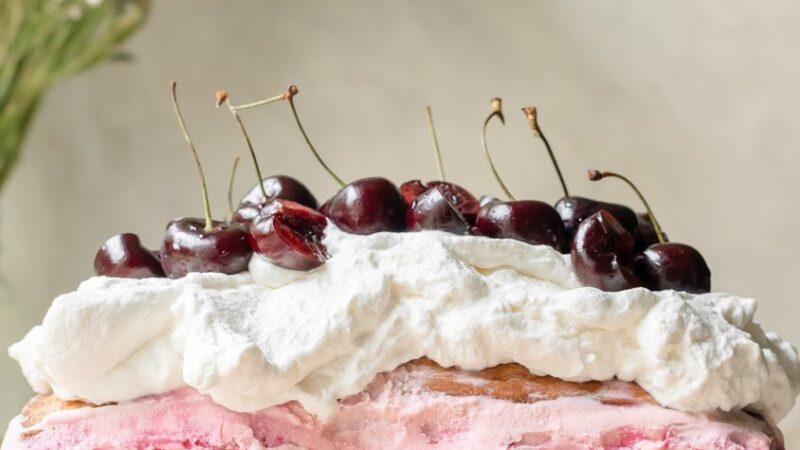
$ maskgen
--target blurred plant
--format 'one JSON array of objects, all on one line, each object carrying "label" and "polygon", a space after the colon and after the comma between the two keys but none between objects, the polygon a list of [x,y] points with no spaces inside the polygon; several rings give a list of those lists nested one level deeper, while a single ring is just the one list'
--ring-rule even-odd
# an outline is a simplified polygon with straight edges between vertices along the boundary
[{"label": "blurred plant", "polygon": [[141,25],[149,9],[150,0],[0,0],[0,188],[1,190],[19,156],[25,135],[41,99],[49,87],[58,80],[78,73],[114,55],[116,45],[128,37]]}]

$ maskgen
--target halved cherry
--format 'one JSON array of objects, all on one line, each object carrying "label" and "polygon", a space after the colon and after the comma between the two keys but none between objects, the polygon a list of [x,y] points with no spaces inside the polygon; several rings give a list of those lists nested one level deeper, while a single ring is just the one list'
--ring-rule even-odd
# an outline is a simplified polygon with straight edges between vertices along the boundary
[{"label": "halved cherry", "polygon": [[571,249],[571,259],[578,278],[584,285],[593,287],[606,291],[619,291],[641,286],[642,282],[633,270],[634,256],[634,238],[611,213],[601,210],[582,221],[576,230]]},{"label": "halved cherry", "polygon": [[400,188],[401,193],[408,204],[411,205],[418,196],[427,191],[433,188],[438,188],[441,195],[445,197],[450,204],[454,206],[469,224],[473,224],[480,208],[480,204],[477,198],[466,189],[456,184],[442,181],[431,181],[427,183],[423,183],[419,180],[413,180],[402,184]]},{"label": "halved cherry", "polygon": [[255,252],[278,266],[294,270],[309,270],[319,266],[328,258],[327,251],[322,242],[327,221],[324,215],[303,205],[288,200],[276,199],[264,208],[260,212],[252,222],[250,228],[250,240]]},{"label": "halved cherry", "polygon": [[408,230],[412,231],[427,230],[439,230],[457,234],[469,234],[470,224],[461,213],[456,205],[451,202],[445,193],[443,186],[439,185],[429,189],[418,196],[409,207],[406,213],[406,221]]}]

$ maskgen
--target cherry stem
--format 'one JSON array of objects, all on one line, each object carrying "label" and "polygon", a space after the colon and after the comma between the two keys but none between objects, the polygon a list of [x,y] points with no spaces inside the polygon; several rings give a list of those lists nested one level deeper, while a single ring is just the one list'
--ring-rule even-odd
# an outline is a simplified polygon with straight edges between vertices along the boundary
[{"label": "cherry stem", "polygon": [[201,184],[202,198],[204,210],[205,222],[205,231],[210,233],[213,229],[213,222],[211,216],[211,212],[206,182],[201,163],[195,147],[191,139],[186,125],[177,101],[176,89],[177,85],[177,81],[170,81],[170,91],[173,108],[183,135],[188,145],[193,157]]},{"label": "cherry stem", "polygon": [[489,151],[486,139],[486,133],[487,127],[492,118],[497,117],[504,126],[505,121],[502,109],[502,100],[496,97],[491,100],[492,112],[488,115],[483,124],[481,135],[481,140],[484,152],[494,177],[505,194],[512,202],[516,199],[511,193],[500,176],[494,164]]},{"label": "cherry stem", "polygon": [[626,177],[617,173],[607,171],[589,170],[588,172],[588,176],[591,181],[598,181],[604,178],[609,177],[617,178],[623,181],[632,188],[642,202],[650,219],[659,242],[660,244],[665,242],[661,228],[647,201],[641,192],[635,185],[635,184]]},{"label": "cherry stem", "polygon": [[528,121],[529,125],[535,136],[541,138],[547,150],[555,169],[565,196],[565,197],[569,197],[569,192],[561,170],[559,165],[548,141],[538,123],[538,118],[537,109],[529,106],[522,109]]},{"label": "cherry stem", "polygon": [[430,106],[426,106],[426,114],[427,124],[433,147],[437,166],[437,170],[438,176],[441,181],[446,181],[442,157],[433,120],[432,110]]},{"label": "cherry stem", "polygon": [[216,105],[218,107],[223,103],[225,103],[236,121],[244,138],[252,159],[258,179],[257,183],[263,196],[265,201],[269,200],[262,182],[264,179],[249,135],[237,110],[238,109],[231,104],[227,91],[217,91],[216,96],[217,100]]},{"label": "cherry stem", "polygon": [[294,96],[300,92],[296,85],[290,85],[284,95],[290,106],[297,125],[305,141],[317,160],[328,173],[341,187],[345,186],[344,181],[338,176],[333,171],[324,161],[319,154],[311,142],[300,120],[293,100]]},{"label": "cherry stem", "polygon": [[248,109],[256,107],[262,106],[282,100],[286,100],[286,93],[284,93],[273,97],[258,101],[246,104],[231,106],[235,110],[239,110]]},{"label": "cherry stem", "polygon": [[233,161],[232,167],[230,173],[228,180],[228,184],[227,197],[230,217],[232,218],[235,213],[235,210],[233,200],[233,190],[234,182],[239,162],[241,158],[237,155]]}]

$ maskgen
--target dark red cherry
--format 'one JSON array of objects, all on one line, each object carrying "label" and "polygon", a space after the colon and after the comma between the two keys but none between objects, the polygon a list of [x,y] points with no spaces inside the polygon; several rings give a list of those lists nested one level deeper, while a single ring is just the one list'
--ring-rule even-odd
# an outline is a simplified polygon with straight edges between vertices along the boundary
[{"label": "dark red cherry", "polygon": [[710,270],[701,254],[694,248],[685,244],[673,243],[652,244],[636,261],[636,271],[650,290],[673,290],[694,293],[705,293],[710,291],[711,279]]},{"label": "dark red cherry", "polygon": [[[474,224],[475,218],[481,206],[477,198],[464,188],[453,183],[438,181],[431,181],[426,184],[421,183],[419,180],[412,180],[401,185],[400,191],[407,203],[412,204],[416,197],[434,187],[439,188],[440,192],[459,212],[464,219],[470,224]],[[422,187],[422,191],[418,190]]]},{"label": "dark red cherry", "polygon": [[267,177],[262,181],[262,185],[267,196],[266,200],[260,188],[257,184],[242,198],[232,219],[235,222],[249,226],[250,222],[257,216],[263,206],[275,199],[283,199],[292,201],[308,207],[314,209],[318,206],[317,201],[308,188],[299,181],[289,176],[278,175]]},{"label": "dark red cherry", "polygon": [[554,208],[547,203],[531,200],[521,200],[517,201],[503,202],[498,201],[488,204],[481,208],[476,218],[475,227],[481,235],[490,237],[516,239],[533,245],[548,245],[559,251],[563,251],[566,242],[563,222]]},{"label": "dark red cherry", "polygon": [[642,282],[634,272],[632,266],[634,259],[634,237],[611,213],[601,210],[582,221],[577,228],[571,247],[571,259],[578,278],[584,285],[593,287],[606,291],[619,291],[641,286]]},{"label": "dark red cherry", "polygon": [[[636,232],[634,235],[636,239],[635,250],[638,253],[642,252],[652,245],[659,243],[658,236],[652,224],[650,217],[647,213],[641,212],[636,214],[637,215],[638,225]],[[662,231],[665,242],[668,241],[668,236]]]},{"label": "dark red cherry", "polygon": [[396,186],[390,181],[384,178],[374,177],[357,180],[345,186],[322,206],[321,211],[339,228],[349,233],[365,235],[383,231],[399,232],[405,230],[405,212],[407,205]]},{"label": "dark red cherry", "polygon": [[149,249],[143,247],[138,236],[132,233],[123,233],[107,239],[97,252],[94,263],[94,269],[97,275],[127,278],[138,278],[161,277],[165,276],[159,260]]},{"label": "dark red cherry", "polygon": [[167,226],[165,235],[161,250],[161,264],[167,276],[171,278],[180,278],[191,272],[214,272],[226,274],[235,274],[246,270],[252,251],[249,241],[247,229],[239,224],[227,222],[213,221],[211,231],[205,230],[205,220],[197,218],[179,218],[171,221]]},{"label": "dark red cherry", "polygon": [[324,215],[303,205],[286,200],[277,199],[267,205],[253,221],[250,227],[250,237],[252,245],[256,252],[274,264],[291,270],[309,270],[322,264],[327,258],[327,251],[322,242],[327,221]]},{"label": "dark red cherry", "polygon": [[456,234],[469,234],[470,225],[458,209],[448,198],[443,190],[443,186],[439,185],[424,192],[418,196],[407,210],[406,217],[407,228],[411,231],[428,230],[436,230],[445,231]]},{"label": "dark red cherry", "polygon": [[627,230],[632,233],[635,233],[638,226],[638,221],[636,215],[632,209],[626,206],[618,204],[603,202],[582,197],[572,196],[559,199],[554,206],[563,220],[566,231],[568,236],[574,236],[576,229],[581,222],[593,214],[601,210],[605,210],[614,216],[622,225]]}]

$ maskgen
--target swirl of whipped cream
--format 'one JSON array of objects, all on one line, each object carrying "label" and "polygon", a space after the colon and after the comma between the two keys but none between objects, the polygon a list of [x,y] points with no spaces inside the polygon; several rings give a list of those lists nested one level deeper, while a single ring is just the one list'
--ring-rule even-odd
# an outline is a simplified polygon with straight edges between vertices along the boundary
[{"label": "swirl of whipped cream", "polygon": [[324,240],[332,257],[322,266],[308,272],[288,271],[254,256],[248,273],[236,275],[192,274],[180,280],[90,278],[74,292],[56,298],[44,321],[10,349],[36,392],[54,392],[63,399],[81,398],[98,404],[137,398],[187,385],[211,396],[217,403],[236,411],[252,411],[295,399],[322,417],[334,410],[337,399],[361,391],[377,374],[424,355],[442,365],[476,370],[517,361],[535,374],[550,375],[569,381],[619,379],[637,382],[663,405],[684,410],[736,409],[750,407],[777,421],[791,409],[800,384],[800,365],[795,348],[754,324],[755,301],[726,294],[693,295],[671,291],[653,292],[641,288],[611,294],[579,285],[567,257],[546,246],[532,246],[515,241],[453,235],[439,232],[382,233],[366,236],[348,235],[329,225]]}]

